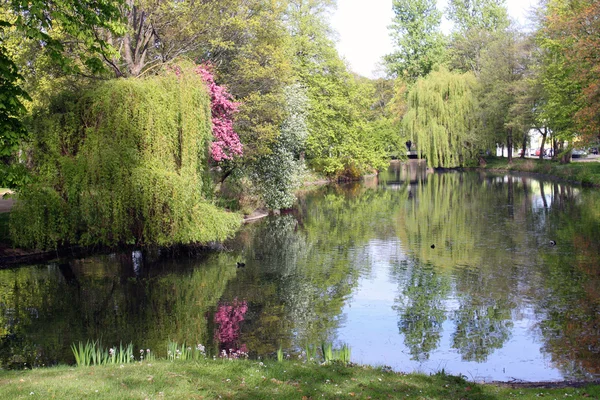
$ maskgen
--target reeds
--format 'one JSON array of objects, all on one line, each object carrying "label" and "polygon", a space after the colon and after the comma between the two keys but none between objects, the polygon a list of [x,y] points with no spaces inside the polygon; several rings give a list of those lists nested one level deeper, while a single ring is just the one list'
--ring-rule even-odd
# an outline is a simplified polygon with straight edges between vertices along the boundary
[{"label": "reeds", "polygon": [[108,349],[105,349],[99,341],[87,341],[84,345],[81,341],[77,345],[72,343],[71,348],[77,365],[80,366],[103,365],[110,364],[123,364],[135,361],[135,358],[133,352],[133,345],[130,343],[125,346],[121,343],[118,348],[116,346]]},{"label": "reeds", "polygon": [[168,342],[167,359],[171,361],[176,361],[197,360],[206,356],[205,349],[203,345],[199,344],[194,347],[188,346],[183,342],[180,346],[177,342]]}]

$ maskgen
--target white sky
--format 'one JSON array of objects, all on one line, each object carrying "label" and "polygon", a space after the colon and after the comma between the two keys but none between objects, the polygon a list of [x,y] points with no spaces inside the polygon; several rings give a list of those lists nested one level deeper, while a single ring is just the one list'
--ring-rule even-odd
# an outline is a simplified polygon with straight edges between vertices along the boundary
[{"label": "white sky", "polygon": [[[387,28],[393,18],[392,5],[392,0],[337,0],[337,9],[331,17],[331,25],[338,34],[337,48],[341,56],[348,61],[352,70],[361,75],[372,78],[380,75],[376,71],[382,56],[391,53],[393,49]],[[537,4],[537,0],[506,0],[507,7],[510,15],[523,25],[527,22],[527,13],[532,7]],[[442,10],[446,8],[446,0],[438,0],[438,8]],[[449,25],[447,21],[442,23],[442,30],[449,31]]]}]

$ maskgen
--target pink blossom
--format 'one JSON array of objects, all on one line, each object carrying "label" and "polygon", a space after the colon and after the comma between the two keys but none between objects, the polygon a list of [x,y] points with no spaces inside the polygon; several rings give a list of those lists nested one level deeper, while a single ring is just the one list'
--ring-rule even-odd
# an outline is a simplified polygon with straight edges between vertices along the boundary
[{"label": "pink blossom", "polygon": [[214,77],[211,71],[213,67],[209,64],[202,64],[197,67],[195,72],[200,75],[207,85],[211,98],[211,110],[214,141],[211,145],[211,155],[212,159],[218,162],[224,160],[231,160],[235,156],[242,156],[243,150],[238,134],[234,131],[233,124],[233,115],[238,111],[239,103],[235,102],[231,94],[227,91],[225,87],[218,85],[214,82]]}]

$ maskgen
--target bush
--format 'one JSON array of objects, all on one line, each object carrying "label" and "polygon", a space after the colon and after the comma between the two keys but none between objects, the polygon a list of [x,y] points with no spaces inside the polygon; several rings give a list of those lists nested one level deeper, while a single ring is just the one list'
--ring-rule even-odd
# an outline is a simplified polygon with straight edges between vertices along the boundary
[{"label": "bush", "polygon": [[35,114],[33,157],[34,164],[33,183],[23,188],[11,216],[11,235],[15,244],[26,247],[49,248],[67,244],[104,245],[130,244],[163,246],[224,240],[235,232],[241,222],[240,215],[225,212],[206,200],[201,193],[206,192],[207,155],[212,136],[209,99],[202,78],[191,70],[143,79],[122,79],[109,81],[86,91],[80,96],[66,92],[54,99],[49,110],[38,110]]}]

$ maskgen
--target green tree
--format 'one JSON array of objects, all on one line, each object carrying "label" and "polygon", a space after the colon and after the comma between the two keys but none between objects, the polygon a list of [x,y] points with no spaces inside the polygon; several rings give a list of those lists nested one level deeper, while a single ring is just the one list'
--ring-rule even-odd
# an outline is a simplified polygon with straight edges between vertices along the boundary
[{"label": "green tree", "polygon": [[473,29],[479,29],[494,32],[508,28],[509,24],[509,19],[505,0],[450,0],[447,9],[449,19],[454,22],[456,30],[463,32]]},{"label": "green tree", "polygon": [[66,244],[95,245],[113,245],[130,243],[165,246],[180,243],[202,243],[225,239],[235,231],[241,222],[239,216],[220,210],[204,198],[213,190],[207,181],[207,154],[211,133],[209,100],[201,77],[188,68],[178,75],[167,70],[163,75],[144,79],[124,79],[110,81],[82,92],[81,98],[69,92],[57,95],[51,109],[41,109],[34,117],[35,139],[33,157],[35,165],[35,181],[24,188],[12,213],[10,222],[11,236],[16,245],[32,248],[51,248]]},{"label": "green tree", "polygon": [[25,111],[24,100],[29,100],[29,96],[23,86],[22,66],[16,64],[15,51],[7,46],[7,41],[12,35],[35,42],[64,72],[75,72],[82,71],[84,67],[96,72],[102,69],[102,58],[111,51],[107,42],[98,37],[97,31],[101,30],[118,33],[121,28],[119,24],[120,16],[119,1],[97,0],[61,0],[49,2],[36,0],[32,1],[14,0],[3,4],[0,16],[0,90],[3,94],[0,99],[0,160],[5,168],[10,159],[11,154],[18,148],[20,142],[27,134],[22,122],[22,117]]},{"label": "green tree", "polygon": [[394,18],[390,30],[396,49],[393,53],[385,56],[385,61],[388,71],[393,75],[412,81],[427,75],[435,65],[443,62],[445,57],[445,47],[446,39],[440,30],[442,13],[436,8],[436,0],[393,0]]},{"label": "green tree", "polygon": [[464,72],[469,71],[479,74],[481,67],[481,53],[498,34],[506,30],[509,26],[510,22],[504,0],[450,0],[447,10],[448,17],[454,24],[449,47],[450,61],[451,66]]},{"label": "green tree", "polygon": [[290,2],[288,13],[292,44],[294,73],[300,83],[307,88],[310,105],[309,121],[309,134],[306,144],[306,159],[313,168],[330,176],[345,176],[353,179],[366,172],[384,165],[385,155],[383,150],[379,148],[378,141],[373,138],[367,119],[367,115],[371,102],[369,89],[359,83],[356,77],[349,73],[345,64],[340,58],[330,37],[330,30],[326,21],[326,13],[333,2],[320,0],[295,0]]},{"label": "green tree", "polygon": [[262,196],[269,209],[286,209],[292,207],[296,199],[294,191],[300,187],[303,173],[305,169],[303,155],[306,139],[308,135],[307,121],[308,113],[308,99],[305,89],[298,84],[285,87],[286,109],[287,116],[282,125],[280,135],[272,150],[271,154],[263,156],[257,161],[254,167],[254,174],[255,184],[260,188]]},{"label": "green tree", "polygon": [[408,95],[408,110],[403,120],[404,128],[416,144],[420,154],[428,159],[428,164],[432,167],[453,167],[462,166],[475,156],[474,151],[479,148],[481,139],[477,134],[477,127],[476,114],[477,110],[476,89],[476,81],[474,75],[470,73],[461,74],[453,73],[442,67],[425,77],[418,80]]},{"label": "green tree", "polygon": [[[600,57],[599,44],[597,32],[600,7],[597,2],[591,1],[552,0],[547,2],[541,29],[538,33],[538,41],[545,53],[542,76],[543,85],[548,97],[543,113],[556,137],[562,141],[569,141],[570,149],[574,141],[583,136],[596,140],[600,131],[600,107],[598,107],[600,73],[598,71],[598,61]],[[568,151],[562,161],[570,159]]]},{"label": "green tree", "polygon": [[489,43],[482,55],[482,66],[479,76],[480,87],[479,98],[482,133],[493,143],[506,145],[508,152],[508,161],[512,162],[514,144],[519,142],[528,132],[530,127],[518,112],[523,110],[515,106],[518,98],[519,88],[528,70],[530,42],[519,32],[509,30],[500,35],[496,39]]}]

